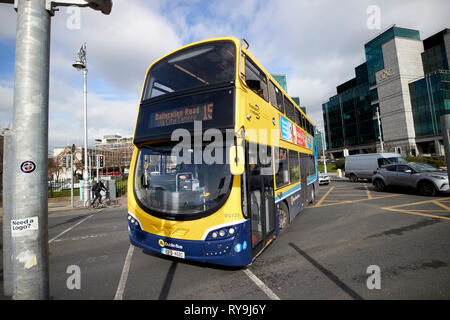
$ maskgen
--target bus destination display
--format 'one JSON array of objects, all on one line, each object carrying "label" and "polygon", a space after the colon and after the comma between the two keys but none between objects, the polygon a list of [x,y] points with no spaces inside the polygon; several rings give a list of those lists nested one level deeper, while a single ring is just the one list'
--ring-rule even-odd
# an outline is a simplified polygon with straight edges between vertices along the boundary
[{"label": "bus destination display", "polygon": [[152,112],[150,115],[149,128],[155,128],[188,123],[195,121],[204,121],[213,119],[213,111],[214,103],[205,103],[205,104],[186,106],[170,110],[171,111],[164,111]]}]

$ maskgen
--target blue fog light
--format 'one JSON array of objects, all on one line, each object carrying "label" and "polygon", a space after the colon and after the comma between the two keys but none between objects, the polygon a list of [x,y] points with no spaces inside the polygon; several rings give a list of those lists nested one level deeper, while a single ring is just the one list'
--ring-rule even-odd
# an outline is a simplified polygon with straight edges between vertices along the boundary
[{"label": "blue fog light", "polygon": [[240,243],[239,243],[237,244],[236,244],[234,248],[235,252],[239,253],[240,252],[241,252],[242,247]]}]

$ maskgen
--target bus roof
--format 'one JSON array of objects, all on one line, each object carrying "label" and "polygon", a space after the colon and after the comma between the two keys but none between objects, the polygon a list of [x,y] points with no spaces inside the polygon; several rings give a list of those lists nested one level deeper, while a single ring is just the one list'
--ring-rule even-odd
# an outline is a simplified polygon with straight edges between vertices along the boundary
[{"label": "bus roof", "polygon": [[[237,47],[240,47],[243,52],[250,57],[267,76],[288,99],[300,112],[308,121],[312,123],[312,122],[309,118],[303,111],[284,90],[266,69],[261,64],[249,50],[243,47],[241,41],[235,37],[220,37],[216,38],[212,38],[194,42],[181,47],[176,49],[170,52],[156,60],[151,64],[147,70],[146,74],[145,79],[147,79],[148,73],[153,66],[160,61],[173,54],[177,52],[193,46],[199,45],[204,43],[220,41],[230,41],[234,42]],[[141,97],[143,92],[145,84],[145,80],[142,88]]]}]

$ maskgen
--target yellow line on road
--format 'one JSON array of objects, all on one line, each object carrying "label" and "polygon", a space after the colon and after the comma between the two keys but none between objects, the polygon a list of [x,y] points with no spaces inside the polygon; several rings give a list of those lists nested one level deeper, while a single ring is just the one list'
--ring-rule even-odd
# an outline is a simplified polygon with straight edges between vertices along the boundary
[{"label": "yellow line on road", "polygon": [[370,192],[366,183],[364,183],[364,185],[368,199],[372,199],[372,196]]},{"label": "yellow line on road", "polygon": [[433,201],[433,203],[441,207],[450,212],[450,207],[449,207],[445,205],[441,202],[437,201],[439,200],[434,200],[436,201]]},{"label": "yellow line on road", "polygon": [[331,203],[322,204],[322,202],[319,202],[315,205],[308,208],[311,208],[322,207],[336,205],[353,203],[365,201],[382,199],[384,198],[388,198],[392,197],[401,196],[400,194],[395,194],[393,195],[389,195],[378,197],[373,198],[373,197],[370,199],[366,198],[354,200],[341,201],[337,202]]},{"label": "yellow line on road", "polygon": [[450,221],[450,218],[427,214],[416,212],[415,212],[411,210],[406,210],[387,208],[381,208],[383,209],[395,212],[405,213],[408,214],[422,216],[433,218],[448,220]]},{"label": "yellow line on road", "polygon": [[412,209],[408,210],[404,209],[400,209],[398,208],[425,204],[432,203],[446,210],[445,212],[450,212],[450,208],[445,205],[439,201],[445,201],[449,199],[447,198],[439,198],[441,199],[437,199],[421,201],[412,203],[396,205],[394,206],[380,208],[382,209],[391,211],[404,213],[408,214],[428,217],[433,218],[441,219],[450,221],[450,218],[434,215],[422,213],[425,212],[442,212],[442,210],[430,210],[426,209],[422,210],[418,209]]},{"label": "yellow line on road", "polygon": [[335,186],[331,187],[317,203],[315,206],[311,206],[313,207],[320,206],[322,203],[335,187],[333,187]]},{"label": "yellow line on road", "polygon": [[391,208],[396,208],[408,206],[418,205],[432,202],[437,201],[441,201],[446,199],[448,198],[440,198],[438,199],[428,200],[416,202],[412,203],[396,205],[387,207],[385,207],[386,209]]}]

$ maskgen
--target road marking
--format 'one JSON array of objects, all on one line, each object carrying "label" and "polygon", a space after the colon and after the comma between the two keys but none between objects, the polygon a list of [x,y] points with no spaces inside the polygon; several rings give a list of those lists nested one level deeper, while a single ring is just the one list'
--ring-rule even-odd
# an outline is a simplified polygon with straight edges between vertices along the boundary
[{"label": "road marking", "polygon": [[447,206],[437,200],[433,201],[433,203],[441,207],[450,212],[450,207]]},{"label": "road marking", "polygon": [[403,196],[400,194],[392,194],[394,195],[389,195],[377,197],[373,197],[370,199],[369,199],[365,197],[362,199],[355,199],[330,203],[322,204],[318,202],[316,205],[307,208],[314,208],[328,206],[336,205],[353,203],[367,201],[376,200],[381,199],[394,197],[399,196]]},{"label": "road marking", "polygon": [[334,186],[332,187],[326,192],[324,196],[322,196],[322,198],[318,201],[316,205],[312,207],[320,206],[322,203],[331,192],[335,187]]},{"label": "road marking", "polygon": [[364,183],[364,185],[368,199],[372,199],[372,197],[371,192],[370,192],[366,183]]},{"label": "road marking", "polygon": [[78,237],[66,238],[58,239],[54,240],[54,242],[71,241],[76,241],[92,239],[102,237],[104,237],[108,235],[105,233],[99,233],[101,234],[96,234],[80,236]]},{"label": "road marking", "polygon": [[128,276],[131,263],[131,259],[133,254],[134,248],[134,246],[130,244],[130,246],[127,253],[124,265],[118,287],[115,295],[114,300],[123,300],[123,296]]},{"label": "road marking", "polygon": [[96,214],[91,214],[77,223],[65,230],[53,238],[48,241],[49,244],[54,241],[61,236],[66,233],[73,229],[80,224],[94,216]]},{"label": "road marking", "polygon": [[[429,212],[432,210],[427,209],[422,210],[418,209],[412,209],[408,210],[404,209],[399,209],[399,208],[417,205],[432,203],[439,206],[440,207],[446,209],[446,212],[450,212],[450,208],[440,202],[442,201],[446,201],[449,199],[447,198],[439,198],[441,199],[437,199],[421,201],[413,203],[403,204],[386,207],[381,208],[381,209],[386,210],[414,215],[423,216],[433,218],[441,219],[450,221],[450,218],[434,215],[422,213],[425,212]],[[442,212],[442,210],[433,210],[433,212]]]},{"label": "road marking", "polygon": [[404,213],[414,215],[423,216],[432,218],[436,218],[440,219],[449,220],[450,222],[450,218],[427,214],[416,212],[410,210],[406,210],[387,208],[381,208],[383,209],[391,211],[396,212]]},{"label": "road marking", "polygon": [[269,288],[256,276],[248,269],[245,269],[244,272],[270,299],[275,300],[282,300]]}]

